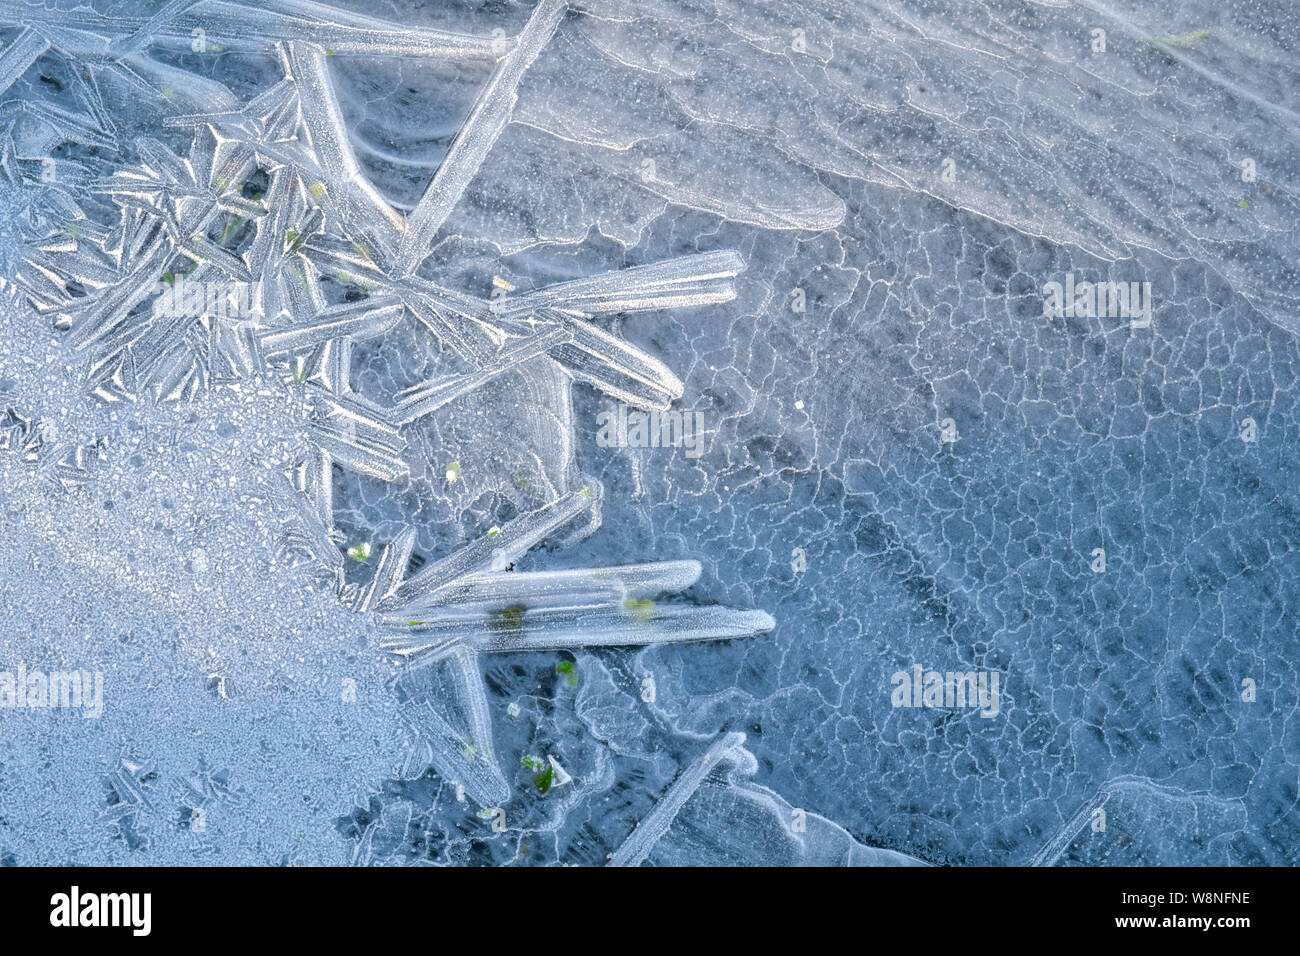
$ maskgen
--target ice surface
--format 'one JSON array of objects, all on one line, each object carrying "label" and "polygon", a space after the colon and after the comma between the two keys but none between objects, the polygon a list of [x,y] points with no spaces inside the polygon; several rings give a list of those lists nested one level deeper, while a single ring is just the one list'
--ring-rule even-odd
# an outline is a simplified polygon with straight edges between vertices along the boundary
[{"label": "ice surface", "polygon": [[[104,714],[0,709],[0,858],[22,862],[856,864],[1296,863],[1296,622],[1297,240],[1297,14],[1292,4],[974,2],[773,5],[687,0],[446,4],[214,0],[68,5],[2,0],[0,19],[0,602],[10,668],[77,667],[104,674]],[[999,675],[997,709],[894,706],[894,676],[915,668]],[[1149,324],[1106,313],[1044,314],[1043,288],[1065,281],[1151,283]]]}]

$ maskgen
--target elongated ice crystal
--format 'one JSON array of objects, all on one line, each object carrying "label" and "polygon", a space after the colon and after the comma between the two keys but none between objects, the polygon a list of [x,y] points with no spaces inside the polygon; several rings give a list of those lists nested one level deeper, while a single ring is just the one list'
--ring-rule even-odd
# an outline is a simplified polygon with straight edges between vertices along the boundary
[{"label": "elongated ice crystal", "polygon": [[866,846],[829,820],[792,806],[771,790],[751,783],[758,762],[744,746],[746,735],[734,732],[721,735],[702,756],[689,764],[627,838],[606,860],[612,866],[638,866],[649,860],[666,866],[791,866],[925,866],[923,861],[895,851]]},{"label": "elongated ice crystal", "polygon": [[692,762],[683,770],[648,816],[642,819],[628,838],[610,857],[609,864],[616,866],[638,866],[645,860],[657,842],[667,832],[679,812],[708,776],[720,765],[730,764],[743,766],[749,764],[753,773],[754,758],[744,747],[745,733],[731,732],[723,735],[712,744],[704,754]]},{"label": "elongated ice crystal", "polygon": [[514,48],[500,63],[422,198],[408,217],[398,252],[398,265],[405,272],[415,271],[427,250],[428,244],[444,222],[508,122],[517,98],[516,92],[525,72],[551,38],[568,9],[565,0],[541,0],[515,44]]},{"label": "elongated ice crystal", "polygon": [[201,31],[204,48],[262,51],[277,42],[299,40],[313,43],[337,53],[446,58],[458,60],[493,60],[499,55],[498,40],[394,23],[374,16],[360,15],[308,0],[270,0],[253,4],[212,0],[172,0],[150,18],[108,15],[84,7],[72,13],[26,0],[6,0],[0,4],[0,21],[28,24],[37,35],[49,35],[60,50],[73,55],[126,57],[152,47],[194,50],[197,31]]}]

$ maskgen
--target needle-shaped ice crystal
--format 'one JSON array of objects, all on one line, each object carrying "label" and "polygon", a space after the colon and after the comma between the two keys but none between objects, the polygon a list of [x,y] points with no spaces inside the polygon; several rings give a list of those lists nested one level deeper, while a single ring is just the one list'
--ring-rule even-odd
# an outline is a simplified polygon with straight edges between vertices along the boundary
[{"label": "needle-shaped ice crystal", "polygon": [[398,264],[405,271],[414,271],[428,250],[429,244],[456,204],[509,120],[517,97],[517,89],[524,75],[551,37],[567,11],[566,0],[541,0],[517,40],[514,49],[502,60],[418,204],[407,218],[407,226],[398,251]]},{"label": "needle-shaped ice crystal", "polygon": [[721,735],[700,758],[693,761],[685,768],[648,815],[641,820],[627,839],[609,859],[609,864],[615,866],[638,866],[646,859],[656,843],[667,831],[684,804],[697,790],[709,774],[722,764],[741,764],[754,761],[753,757],[744,747],[746,736],[738,731]]},{"label": "needle-shaped ice crystal", "polygon": [[566,495],[535,511],[524,514],[503,526],[498,532],[472,541],[446,557],[425,567],[401,584],[379,607],[406,612],[437,605],[441,590],[452,586],[458,579],[475,572],[502,569],[559,529],[574,521],[594,504],[594,496],[588,489]]},{"label": "needle-shaped ice crystal", "polygon": [[196,41],[206,50],[264,51],[276,42],[299,41],[317,43],[333,53],[406,57],[429,57],[466,61],[493,61],[503,52],[501,40],[399,23],[306,0],[268,0],[256,3],[239,3],[226,0],[172,0],[151,17],[108,15],[84,6],[69,10],[18,0],[0,1],[0,23],[28,23],[50,38],[52,44],[69,53],[89,58],[127,57],[154,44],[166,49],[194,50]]},{"label": "needle-shaped ice crystal", "polygon": [[4,93],[43,54],[49,49],[49,42],[31,27],[25,27],[19,35],[10,41],[0,53],[0,94]]},{"label": "needle-shaped ice crystal", "polygon": [[356,395],[336,396],[320,390],[316,391],[317,412],[312,421],[310,441],[337,462],[355,471],[389,481],[407,473],[408,467],[401,454],[406,445],[397,428],[389,421],[382,410]]},{"label": "needle-shaped ice crystal", "polygon": [[485,688],[475,652],[463,645],[452,645],[405,669],[398,679],[397,687],[406,704],[405,715],[412,726],[431,747],[431,760],[440,773],[461,786],[469,797],[485,807],[500,806],[510,799],[510,791],[494,752],[492,725]]},{"label": "needle-shaped ice crystal", "polygon": [[395,231],[404,227],[403,217],[383,198],[361,171],[351,147],[339,104],[329,77],[325,53],[321,48],[307,43],[291,43],[288,47],[288,60],[304,112],[312,120],[305,126],[309,141],[306,145],[314,154],[324,179],[324,190],[365,200],[370,213],[386,219]]},{"label": "needle-shaped ice crystal", "polygon": [[[386,639],[385,647],[406,657],[414,657],[454,636],[483,652],[536,651],[725,640],[750,637],[773,629],[773,619],[763,611],[743,611],[722,607],[697,607],[665,604],[655,606],[648,600],[627,598],[617,604],[605,605],[530,609],[519,606],[484,614],[436,613],[411,623],[411,634]],[[389,615],[385,619],[400,626],[400,615]]]},{"label": "needle-shaped ice crystal", "polygon": [[438,410],[499,376],[513,371],[529,360],[547,352],[572,338],[567,329],[555,328],[544,332],[528,337],[501,351],[495,360],[476,371],[414,386],[398,393],[394,413],[398,421],[408,423]]},{"label": "needle-shaped ice crystal", "polygon": [[312,347],[337,338],[365,339],[378,336],[389,330],[402,315],[402,303],[394,297],[383,297],[342,304],[324,309],[304,324],[270,331],[261,336],[261,345],[267,356]]},{"label": "needle-shaped ice crystal", "polygon": [[515,297],[505,297],[492,302],[493,315],[508,317],[525,315],[539,308],[594,314],[700,306],[727,302],[735,297],[734,278],[744,270],[744,260],[732,249],[686,256],[593,277],[568,281]]}]

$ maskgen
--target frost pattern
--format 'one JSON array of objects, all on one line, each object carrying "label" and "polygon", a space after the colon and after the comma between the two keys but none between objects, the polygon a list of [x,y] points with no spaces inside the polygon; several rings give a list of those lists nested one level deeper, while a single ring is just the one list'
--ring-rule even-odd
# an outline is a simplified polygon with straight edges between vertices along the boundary
[{"label": "frost pattern", "polygon": [[[705,0],[512,6],[495,13],[392,4],[383,17],[303,1],[125,4],[113,11],[0,1],[0,430],[8,626],[16,656],[107,662],[120,697],[98,734],[133,748],[108,764],[77,721],[9,713],[0,790],[0,859],[36,859],[17,834],[52,832],[42,788],[69,796],[63,855],[81,862],[225,853],[260,862],[337,860],[331,841],[300,838],[289,804],[320,834],[336,828],[358,863],[900,862],[869,844],[938,863],[1294,862],[1298,824],[1294,665],[1284,651],[1296,626],[1296,229],[1296,15],[1288,4],[974,2],[768,5]],[[704,408],[711,442],[700,461],[622,449],[592,455],[586,423],[609,405]],[[1000,717],[890,707],[888,675],[916,664],[1004,674]],[[1043,317],[1040,287],[1071,272],[1099,281],[1151,281],[1157,307],[1146,331],[1099,316]],[[721,839],[718,819],[746,819],[748,840]],[[142,702],[168,701],[164,723]]]},{"label": "frost pattern", "polygon": [[[33,202],[15,213],[28,249],[12,281],[82,359],[86,386],[102,403],[194,402],[221,385],[283,382],[302,391],[309,413],[288,478],[301,499],[286,501],[288,544],[337,589],[345,603],[397,631],[382,644],[413,663],[397,682],[413,730],[428,746],[432,766],[485,807],[505,804],[512,796],[497,761],[478,653],[744,638],[773,629],[769,615],[719,608],[653,604],[648,598],[691,585],[699,575],[698,563],[507,574],[530,549],[567,531],[568,544],[600,527],[600,483],[578,474],[570,453],[545,462],[541,504],[413,571],[418,530],[410,526],[382,548],[367,581],[347,580],[344,553],[363,565],[370,557],[369,542],[348,548],[335,519],[335,468],[387,482],[412,477],[404,428],[512,374],[546,379],[557,402],[568,405],[568,382],[581,380],[643,407],[665,408],[682,394],[681,383],[658,360],[590,323],[596,314],[726,303],[744,263],[735,252],[704,253],[555,285],[493,302],[455,291],[419,274],[432,243],[511,117],[520,82],[567,12],[566,3],[543,0],[502,57],[419,202],[403,216],[365,177],[351,149],[322,44],[399,56],[484,57],[496,43],[468,36],[416,31],[398,46],[381,41],[383,25],[296,1],[252,13],[227,3],[173,3],[139,24],[86,16],[71,33],[38,13],[4,50],[0,80],[8,87],[47,50],[82,58],[101,33],[111,70],[130,70],[150,44],[202,29],[205,43],[270,38],[284,77],[244,106],[218,95],[219,112],[167,115],[164,126],[194,133],[187,152],[149,136],[105,146],[130,150],[140,160],[84,185],[117,210],[116,222],[100,224],[63,199],[63,230],[50,241],[37,236]],[[431,377],[392,396],[375,398],[353,391],[352,350],[404,321],[419,321],[430,331]],[[47,449],[37,426],[9,410],[3,440],[30,462],[44,455],[65,486],[82,477],[97,446]],[[148,804],[139,785],[145,769],[127,761],[109,777],[111,813],[130,848],[149,845],[135,817]],[[38,114],[68,140],[80,133],[78,119],[48,109]],[[321,289],[325,275],[335,275],[356,294],[331,303]],[[211,797],[209,784],[191,785],[196,810]],[[6,165],[6,175],[21,192],[28,185]],[[98,130],[111,137],[107,115],[100,112]]]}]

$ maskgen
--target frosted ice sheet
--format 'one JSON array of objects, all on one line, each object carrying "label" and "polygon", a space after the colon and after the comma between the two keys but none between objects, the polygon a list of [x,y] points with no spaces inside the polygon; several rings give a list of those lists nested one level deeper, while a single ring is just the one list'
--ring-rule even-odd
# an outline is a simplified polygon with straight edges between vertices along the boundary
[{"label": "frosted ice sheet", "polygon": [[[67,9],[0,2],[0,526],[4,624],[12,661],[104,671],[105,715],[5,710],[0,778],[0,860],[429,863],[1295,863],[1297,768],[1294,665],[1283,650],[1296,626],[1293,454],[1296,425],[1295,9],[1287,5],[970,3],[779,6],[704,2],[510,4],[502,8],[190,2]],[[893,707],[891,675],[915,667],[998,673],[999,712]],[[1152,283],[1153,318],[1043,315],[1042,287],[1067,277]],[[596,436],[620,404],[702,422],[701,452]]]}]

